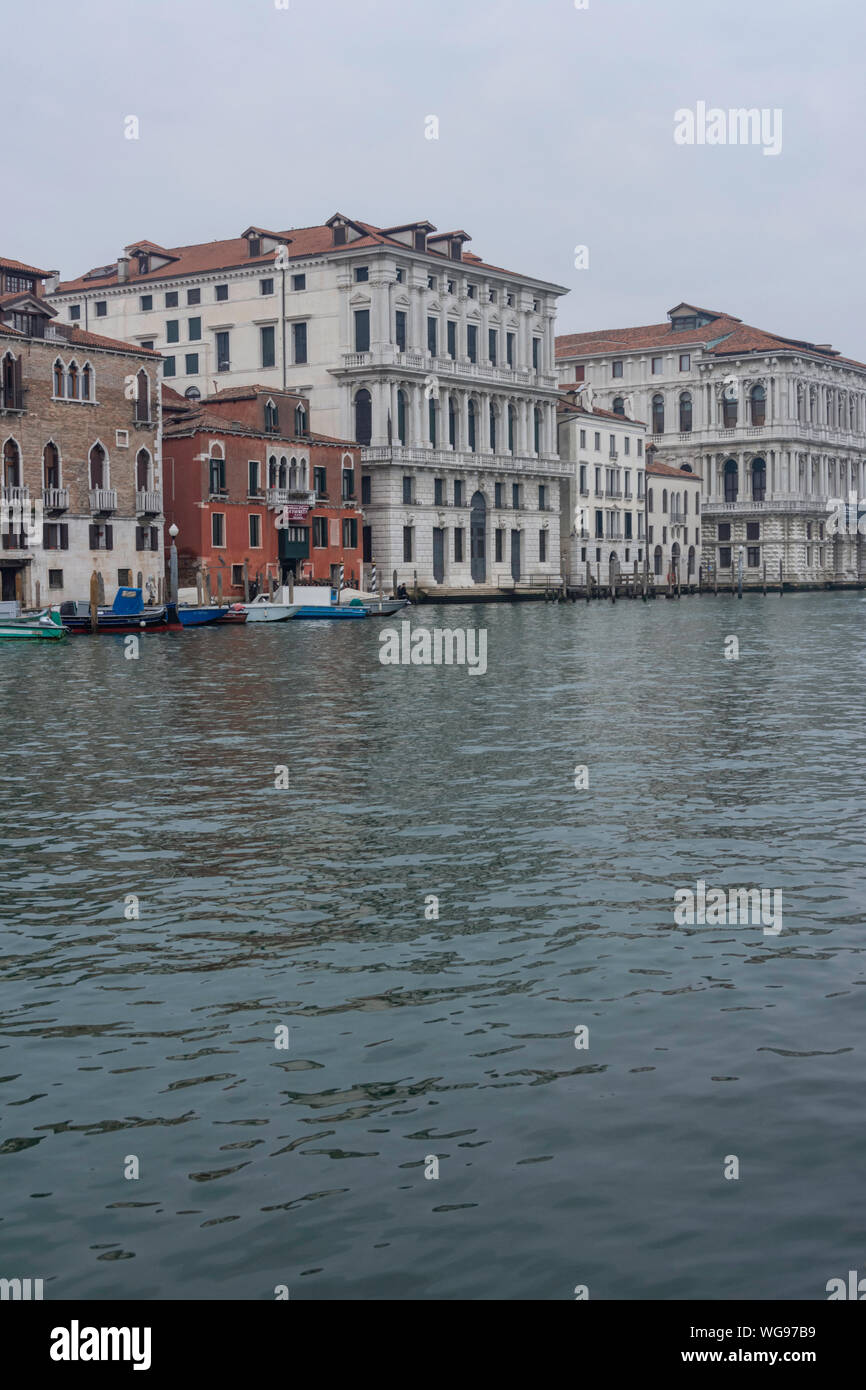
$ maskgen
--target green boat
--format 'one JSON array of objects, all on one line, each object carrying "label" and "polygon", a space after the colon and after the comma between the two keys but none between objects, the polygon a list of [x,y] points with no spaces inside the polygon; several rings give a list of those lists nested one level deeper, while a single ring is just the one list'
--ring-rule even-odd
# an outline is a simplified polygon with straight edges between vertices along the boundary
[{"label": "green boat", "polygon": [[41,613],[19,618],[0,618],[0,640],[63,640],[67,634],[58,614],[49,609]]}]

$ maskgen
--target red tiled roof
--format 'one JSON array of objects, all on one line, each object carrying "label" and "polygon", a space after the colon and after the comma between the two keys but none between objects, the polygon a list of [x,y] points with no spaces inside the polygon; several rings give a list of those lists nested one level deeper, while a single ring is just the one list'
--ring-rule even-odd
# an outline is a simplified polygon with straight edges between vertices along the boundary
[{"label": "red tiled roof", "polygon": [[0,265],[3,269],[32,275],[38,278],[47,278],[55,272],[39,269],[35,267],[0,255]]},{"label": "red tiled roof", "polygon": [[701,483],[701,476],[693,472],[687,472],[677,467],[661,462],[654,461],[646,465],[645,473],[667,477],[675,477],[682,480]]},{"label": "red tiled roof", "polygon": [[66,341],[80,346],[112,349],[140,356],[156,359],[160,359],[162,355],[159,351],[144,348],[140,345],[110,338],[95,334],[77,327],[73,327],[65,335]]},{"label": "red tiled roof", "polygon": [[844,358],[834,349],[805,340],[790,338],[753,327],[728,314],[721,314],[711,322],[696,329],[675,332],[670,322],[659,324],[619,329],[597,330],[588,333],[563,335],[556,337],[555,350],[557,360],[639,350],[703,347],[713,356],[718,357],[785,351],[797,351],[822,359],[860,367],[865,365],[853,359]]},{"label": "red tiled roof", "polygon": [[[247,266],[269,266],[277,254],[276,248],[250,258],[248,241],[243,237],[229,239],[172,248],[161,248],[146,242],[130,243],[132,248],[151,246],[155,252],[176,258],[171,264],[140,274],[134,260],[130,263],[127,283],[143,283],[182,276],[203,274]],[[301,228],[290,228],[283,232],[264,234],[285,237],[290,262],[324,254],[351,252],[377,246],[389,246],[404,253],[413,249],[372,224],[345,219],[365,234],[342,245],[334,246],[331,226],[327,224]],[[59,283],[56,293],[65,294],[119,285],[116,266],[111,266],[104,275],[87,274]],[[483,261],[467,253],[464,259],[475,267],[512,275],[519,274]],[[447,252],[431,247],[427,254],[455,267],[461,263],[451,260]]]},{"label": "red tiled roof", "polygon": [[[565,400],[558,403],[558,411],[562,412],[579,414],[584,416],[605,418],[624,423],[645,426],[646,422],[614,412],[594,407],[591,411],[578,401]],[[558,388],[567,395],[585,387],[586,383],[582,382],[563,384]]]}]

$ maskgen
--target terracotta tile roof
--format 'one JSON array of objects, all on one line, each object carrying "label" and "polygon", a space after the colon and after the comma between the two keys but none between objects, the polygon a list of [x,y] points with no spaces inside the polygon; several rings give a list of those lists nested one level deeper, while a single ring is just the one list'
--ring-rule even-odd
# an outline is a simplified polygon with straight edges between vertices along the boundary
[{"label": "terracotta tile roof", "polygon": [[55,272],[39,269],[35,267],[4,256],[0,256],[0,265],[3,269],[32,275],[38,278],[47,278]]},{"label": "terracotta tile roof", "polygon": [[161,392],[163,404],[173,406],[181,406],[188,407],[190,404],[189,400],[164,382],[161,385]]},{"label": "terracotta tile roof", "polygon": [[[131,243],[127,250],[150,249],[156,253],[173,257],[172,263],[140,274],[134,259],[130,263],[126,284],[141,284],[183,276],[203,274],[248,266],[269,267],[277,253],[276,248],[250,258],[247,238],[238,237],[230,239],[164,249],[146,241]],[[348,222],[365,234],[342,245],[334,246],[331,226],[327,224],[262,234],[283,237],[290,261],[300,261],[307,257],[352,252],[378,246],[388,246],[407,254],[413,249],[374,225],[346,218]],[[87,274],[59,283],[56,293],[67,294],[119,285],[116,265],[101,267],[105,274]],[[510,275],[520,274],[484,261],[467,253],[462,264]],[[438,250],[434,245],[426,253],[457,269],[462,262],[452,261],[447,252]]]},{"label": "terracotta tile roof", "polygon": [[654,461],[647,464],[645,470],[647,474],[666,477],[672,477],[689,482],[701,482],[701,475],[693,472],[687,472],[680,468],[661,462]]},{"label": "terracotta tile roof", "polygon": [[161,358],[162,354],[154,350],[146,349],[139,344],[135,344],[98,335],[73,326],[65,335],[66,341],[80,346],[111,349],[157,360]]},{"label": "terracotta tile roof", "polygon": [[[635,418],[598,408],[590,410],[579,402],[569,399],[558,403],[557,410],[561,413],[577,414],[591,418],[596,417],[644,427],[646,422],[638,420]],[[586,383],[578,382],[560,385],[559,389],[568,395],[585,387]]]},{"label": "terracotta tile roof", "polygon": [[699,346],[715,357],[795,351],[821,359],[864,368],[864,363],[843,357],[829,346],[786,337],[753,327],[728,314],[722,314],[700,328],[675,332],[670,322],[631,328],[598,330],[587,333],[561,335],[556,338],[555,349],[557,359],[654,349],[686,349]]}]

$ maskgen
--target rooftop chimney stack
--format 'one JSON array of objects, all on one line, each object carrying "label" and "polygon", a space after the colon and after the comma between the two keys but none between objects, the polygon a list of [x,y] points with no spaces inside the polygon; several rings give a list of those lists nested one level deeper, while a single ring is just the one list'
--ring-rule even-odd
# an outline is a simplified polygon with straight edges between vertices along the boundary
[{"label": "rooftop chimney stack", "polygon": [[117,263],[117,277],[119,283],[124,283],[128,281],[129,275],[129,271],[130,257],[125,254],[118,256]]}]

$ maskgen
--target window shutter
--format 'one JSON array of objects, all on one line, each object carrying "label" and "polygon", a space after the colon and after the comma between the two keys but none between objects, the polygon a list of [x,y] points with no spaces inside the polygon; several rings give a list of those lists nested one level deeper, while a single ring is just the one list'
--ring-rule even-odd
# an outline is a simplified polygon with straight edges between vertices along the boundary
[{"label": "window shutter", "polygon": [[42,543],[44,549],[50,549],[49,540],[49,523],[43,523],[43,538]]},{"label": "window shutter", "polygon": [[159,534],[158,527],[152,526],[150,529],[150,549],[153,551],[158,551],[159,545]]},{"label": "window shutter", "polygon": [[105,548],[109,550],[113,549],[113,527],[110,525],[105,525],[105,531],[106,541]]},{"label": "window shutter", "polygon": [[98,526],[91,523],[89,527],[89,548],[95,551],[98,547]]},{"label": "window shutter", "polygon": [[69,528],[67,523],[60,523],[60,548],[64,550],[69,549]]}]

